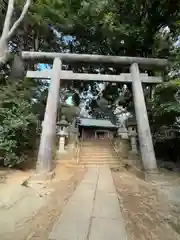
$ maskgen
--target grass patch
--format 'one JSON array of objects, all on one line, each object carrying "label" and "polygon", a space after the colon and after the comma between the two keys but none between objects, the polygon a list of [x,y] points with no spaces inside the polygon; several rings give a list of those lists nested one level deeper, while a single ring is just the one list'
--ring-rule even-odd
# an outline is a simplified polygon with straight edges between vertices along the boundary
[{"label": "grass patch", "polygon": [[25,187],[28,187],[28,181],[26,179],[21,185]]}]

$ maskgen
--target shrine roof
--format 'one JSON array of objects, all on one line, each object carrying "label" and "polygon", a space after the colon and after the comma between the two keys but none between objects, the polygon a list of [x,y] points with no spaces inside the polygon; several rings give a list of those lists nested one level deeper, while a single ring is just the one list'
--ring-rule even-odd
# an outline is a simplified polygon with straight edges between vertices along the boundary
[{"label": "shrine roof", "polygon": [[81,118],[80,121],[79,125],[81,126],[92,127],[96,127],[111,128],[117,128],[117,126],[113,124],[110,120],[102,119],[97,119],[85,118]]}]

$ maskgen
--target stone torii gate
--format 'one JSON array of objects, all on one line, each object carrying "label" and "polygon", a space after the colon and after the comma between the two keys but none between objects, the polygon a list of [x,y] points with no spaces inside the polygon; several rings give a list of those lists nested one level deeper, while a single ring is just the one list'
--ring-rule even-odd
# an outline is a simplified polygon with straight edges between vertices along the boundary
[{"label": "stone torii gate", "polygon": [[[139,67],[147,69],[158,68],[164,68],[169,62],[165,59],[131,57],[111,56],[95,55],[81,54],[57,53],[35,52],[22,52],[22,57],[24,60],[28,60],[45,62],[53,60],[53,66],[52,70],[46,71],[27,71],[27,77],[36,78],[49,78],[51,79],[47,101],[40,143],[37,164],[37,170],[38,174],[45,174],[51,171],[51,165],[53,157],[53,150],[56,131],[56,120],[59,97],[60,84],[60,80],[72,80],[97,81],[120,82],[132,82],[132,86],[135,110],[137,122],[139,140],[143,166],[146,172],[149,173],[153,172],[157,170],[157,166],[148,118],[144,96],[142,85],[142,82],[149,83],[162,83],[162,77],[150,77],[146,74],[140,74]],[[112,75],[94,74],[74,73],[71,71],[62,71],[62,62],[101,63],[112,65],[130,65],[130,74]]]}]

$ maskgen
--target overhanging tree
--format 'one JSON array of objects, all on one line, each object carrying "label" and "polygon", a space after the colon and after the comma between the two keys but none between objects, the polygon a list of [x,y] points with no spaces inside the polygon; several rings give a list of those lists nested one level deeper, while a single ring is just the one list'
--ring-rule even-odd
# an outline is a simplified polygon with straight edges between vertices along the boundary
[{"label": "overhanging tree", "polygon": [[[66,10],[66,18],[64,16],[66,28],[59,25],[59,30],[63,29],[64,31],[70,34],[74,37],[74,43],[71,51],[91,53],[95,53],[117,55],[124,55],[148,57],[154,55],[153,47],[155,39],[155,35],[163,28],[167,26],[171,29],[171,34],[177,34],[177,21],[179,18],[179,13],[180,1],[178,0],[173,1],[173,6],[171,0],[159,0],[161,1],[154,0],[150,1],[132,0],[121,1],[121,0],[116,1],[112,0],[105,1],[101,0],[96,1],[92,0],[88,1],[71,0],[66,2],[65,6]],[[163,57],[163,53],[161,50],[161,57]]]},{"label": "overhanging tree", "polygon": [[15,2],[15,0],[9,0],[8,3],[7,10],[6,14],[2,31],[2,34],[0,38],[0,66],[4,65],[7,62],[9,53],[8,44],[9,41],[15,33],[16,30],[19,26],[25,17],[27,13],[31,3],[31,0],[26,0],[26,1],[23,8],[21,13],[18,19],[12,24],[13,15],[15,7],[14,8]]}]

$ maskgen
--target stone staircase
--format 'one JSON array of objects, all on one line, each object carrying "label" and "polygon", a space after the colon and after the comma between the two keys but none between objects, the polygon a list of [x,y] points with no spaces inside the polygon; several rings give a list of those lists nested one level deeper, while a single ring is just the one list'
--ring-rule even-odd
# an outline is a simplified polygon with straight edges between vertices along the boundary
[{"label": "stone staircase", "polygon": [[82,165],[108,165],[111,167],[118,167],[122,165],[122,162],[120,158],[118,157],[111,144],[110,141],[106,140],[95,140],[93,141],[85,141],[81,143],[81,146],[79,156],[79,164]]}]

